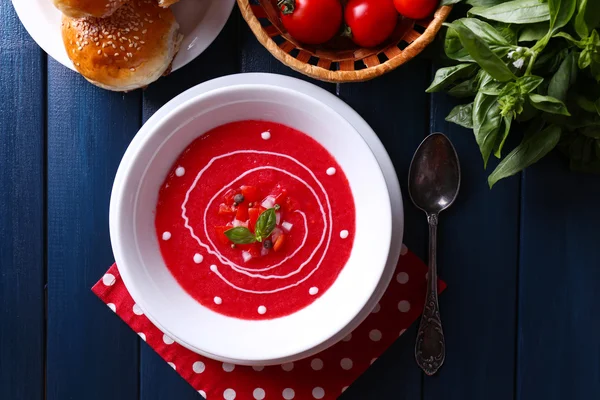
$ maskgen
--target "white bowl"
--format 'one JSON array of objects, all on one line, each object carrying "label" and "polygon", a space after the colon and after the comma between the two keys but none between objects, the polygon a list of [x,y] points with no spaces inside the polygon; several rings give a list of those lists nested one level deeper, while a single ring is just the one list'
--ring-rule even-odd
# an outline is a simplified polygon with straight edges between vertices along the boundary
[{"label": "white bowl", "polygon": [[[115,258],[124,282],[135,301],[154,324],[177,342],[195,352],[217,360],[248,365],[263,365],[283,363],[306,357],[340,339],[356,327],[365,316],[364,309],[368,302],[372,305],[375,292],[379,290],[389,253],[392,230],[390,199],[381,169],[369,147],[353,126],[328,106],[300,92],[268,85],[236,85],[210,91],[196,96],[173,110],[153,126],[143,130],[126,151],[116,176],[110,204],[110,235]],[[154,226],[154,213],[160,186],[180,153],[197,137],[221,124],[248,119],[262,119],[284,124],[310,135],[333,155],[346,174],[354,197],[356,210],[356,234],[350,258],[333,285],[311,305],[291,315],[271,320],[257,321],[242,320],[221,315],[201,305],[182,289],[167,269],[161,256]]]}]

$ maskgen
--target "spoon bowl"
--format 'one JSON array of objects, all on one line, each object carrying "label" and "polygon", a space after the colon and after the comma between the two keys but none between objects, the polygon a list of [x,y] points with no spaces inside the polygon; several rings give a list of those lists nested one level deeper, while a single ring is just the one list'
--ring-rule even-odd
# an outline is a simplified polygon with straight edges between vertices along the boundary
[{"label": "spoon bowl", "polygon": [[440,133],[435,133],[428,136],[421,144],[415,153],[409,172],[409,192],[411,199],[416,206],[428,214],[438,214],[450,206],[455,200],[458,194],[460,186],[460,168],[456,152],[452,144],[446,136]]}]

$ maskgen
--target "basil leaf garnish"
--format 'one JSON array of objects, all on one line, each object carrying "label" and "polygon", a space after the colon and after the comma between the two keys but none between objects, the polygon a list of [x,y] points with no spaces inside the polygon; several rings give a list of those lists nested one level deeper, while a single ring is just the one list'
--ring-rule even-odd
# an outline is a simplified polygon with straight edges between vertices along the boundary
[{"label": "basil leaf garnish", "polygon": [[280,208],[277,204],[274,208],[271,208],[261,213],[257,220],[255,228],[255,236],[257,241],[261,242],[267,238],[271,234],[274,229],[276,225],[276,210]]},{"label": "basil leaf garnish", "polygon": [[228,230],[224,232],[230,241],[236,244],[250,244],[256,242],[257,240],[254,235],[248,228],[240,226],[241,227],[236,227]]}]

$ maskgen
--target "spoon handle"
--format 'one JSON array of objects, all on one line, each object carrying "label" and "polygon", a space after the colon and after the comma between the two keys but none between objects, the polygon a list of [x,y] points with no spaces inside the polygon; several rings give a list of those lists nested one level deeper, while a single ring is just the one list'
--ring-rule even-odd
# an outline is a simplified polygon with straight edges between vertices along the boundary
[{"label": "spoon handle", "polygon": [[417,363],[427,375],[434,375],[442,365],[445,358],[445,341],[443,333],[439,309],[437,290],[437,265],[436,261],[437,249],[437,234],[438,214],[428,215],[429,229],[429,267],[426,300],[422,317],[420,324],[415,347],[415,355]]}]

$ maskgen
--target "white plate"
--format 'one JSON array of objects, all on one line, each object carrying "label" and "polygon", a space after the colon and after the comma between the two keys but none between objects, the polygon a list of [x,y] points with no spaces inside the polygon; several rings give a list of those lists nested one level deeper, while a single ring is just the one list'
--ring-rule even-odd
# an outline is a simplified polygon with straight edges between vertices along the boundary
[{"label": "white plate", "polygon": [[[384,292],[393,274],[398,257],[402,240],[403,220],[402,200],[397,178],[392,164],[385,150],[372,130],[353,110],[333,95],[311,84],[291,78],[266,74],[242,74],[216,79],[197,86],[177,97],[162,108],[148,121],[133,140],[131,148],[140,148],[149,132],[158,126],[163,119],[183,104],[197,96],[233,85],[248,84],[258,84],[289,88],[309,96],[326,104],[333,109],[357,130],[375,155],[382,172],[392,208],[392,247],[387,257],[384,270],[380,274],[376,287],[369,288],[371,296],[360,299],[360,309],[350,309],[345,312],[346,325],[337,325],[333,331],[330,330],[316,342],[299,343],[298,353],[286,357],[284,353],[271,352],[263,350],[250,355],[242,348],[243,358],[230,357],[231,353],[224,351],[208,352],[204,346],[200,348],[191,344],[196,338],[185,333],[177,334],[168,328],[178,324],[171,320],[164,324],[146,310],[146,315],[161,329],[187,348],[210,357],[229,362],[241,364],[272,364],[288,362],[314,354],[335,343],[350,332],[364,320]],[[133,281],[127,270],[122,272],[124,280],[133,297],[143,309],[148,306],[138,291],[140,281]],[[227,342],[239,342],[241,338],[233,336],[226,341],[216,345],[223,349],[229,347]],[[124,177],[121,168],[115,180],[115,188],[121,187]],[[124,163],[129,164],[132,153],[128,151],[124,158]],[[115,249],[118,264],[120,258],[117,254],[123,255],[121,250]],[[111,238],[113,235],[112,224],[115,220],[111,218]],[[149,308],[157,308],[155,304]],[[351,314],[355,318],[347,318]]]},{"label": "white plate", "polygon": [[[206,49],[218,35],[224,26],[232,11],[235,0],[183,0],[171,7],[180,26],[180,30],[184,37],[180,50],[173,62],[172,69],[174,71],[188,64]],[[74,70],[72,63],[68,57],[64,47],[61,35],[61,12],[54,7],[51,0],[13,0],[13,5],[21,21],[35,42],[47,53],[53,58],[68,68]]]}]

